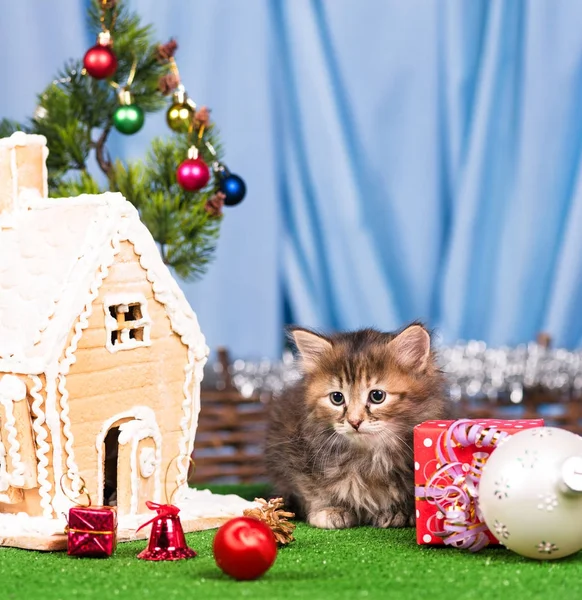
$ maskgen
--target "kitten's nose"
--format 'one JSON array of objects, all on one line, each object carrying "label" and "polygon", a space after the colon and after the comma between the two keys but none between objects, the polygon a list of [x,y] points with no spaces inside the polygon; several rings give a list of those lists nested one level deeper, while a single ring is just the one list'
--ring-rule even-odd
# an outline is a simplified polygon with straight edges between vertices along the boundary
[{"label": "kitten's nose", "polygon": [[348,421],[353,428],[357,431],[362,423],[364,421],[361,419],[349,419],[348,417]]}]

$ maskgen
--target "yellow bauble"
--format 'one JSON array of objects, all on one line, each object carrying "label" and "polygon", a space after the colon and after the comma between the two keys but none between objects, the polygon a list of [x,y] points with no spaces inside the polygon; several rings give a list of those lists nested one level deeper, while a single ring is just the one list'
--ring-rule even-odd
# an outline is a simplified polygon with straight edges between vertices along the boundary
[{"label": "yellow bauble", "polygon": [[186,102],[174,102],[169,108],[166,115],[168,125],[173,131],[181,133],[187,133],[194,119],[195,109]]}]

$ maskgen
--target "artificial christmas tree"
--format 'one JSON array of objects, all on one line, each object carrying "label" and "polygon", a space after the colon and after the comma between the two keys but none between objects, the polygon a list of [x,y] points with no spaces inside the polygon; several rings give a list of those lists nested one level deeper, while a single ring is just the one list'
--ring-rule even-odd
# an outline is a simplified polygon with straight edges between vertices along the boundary
[{"label": "artificial christmas tree", "polygon": [[[119,191],[138,209],[141,218],[158,244],[164,261],[181,277],[187,279],[202,274],[212,256],[223,212],[214,208],[213,199],[220,188],[224,165],[220,162],[222,153],[208,110],[204,107],[198,108],[186,92],[175,59],[177,44],[174,40],[162,45],[155,40],[152,27],[143,25],[138,15],[129,11],[124,0],[94,0],[87,15],[97,35],[97,44],[88,50],[83,59],[69,62],[53,82],[41,93],[36,113],[28,122],[21,124],[5,119],[0,122],[0,138],[8,136],[17,130],[45,135],[50,152],[48,158],[49,196],[58,198],[105,191]],[[149,113],[165,110],[169,128],[167,139],[154,139],[143,160],[123,162],[110,156],[107,144],[114,129],[125,135],[137,134]],[[196,185],[182,185],[183,165],[194,153],[205,167],[208,177],[199,177]],[[93,155],[103,175],[99,177],[89,171]],[[211,166],[215,177],[211,178],[207,165]]]}]

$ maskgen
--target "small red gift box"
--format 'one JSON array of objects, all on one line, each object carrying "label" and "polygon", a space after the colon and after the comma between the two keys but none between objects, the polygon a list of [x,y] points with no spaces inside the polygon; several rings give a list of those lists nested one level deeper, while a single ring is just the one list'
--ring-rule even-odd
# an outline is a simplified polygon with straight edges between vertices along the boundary
[{"label": "small red gift box", "polygon": [[526,429],[544,426],[544,419],[514,420],[486,420],[428,421],[414,427],[414,446],[417,543],[434,545],[445,544],[476,551],[490,543],[499,544],[497,540],[484,523],[478,507],[478,485],[483,466],[490,454],[500,442],[508,436]]},{"label": "small red gift box", "polygon": [[67,553],[70,555],[88,557],[110,557],[116,548],[117,534],[117,514],[114,507],[101,506],[99,507],[74,507],[69,510],[68,527],[68,536]]}]

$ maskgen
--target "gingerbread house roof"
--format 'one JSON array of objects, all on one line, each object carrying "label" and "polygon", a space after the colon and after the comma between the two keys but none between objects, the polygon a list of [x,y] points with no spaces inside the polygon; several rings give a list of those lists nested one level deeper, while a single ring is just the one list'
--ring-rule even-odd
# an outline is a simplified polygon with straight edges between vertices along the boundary
[{"label": "gingerbread house roof", "polygon": [[39,374],[56,367],[65,347],[69,335],[78,318],[92,303],[122,241],[127,240],[131,242],[152,286],[155,298],[165,305],[173,329],[199,360],[205,359],[208,351],[196,317],[168,268],[162,262],[156,243],[140,219],[137,210],[119,194],[84,195],[76,198],[52,199],[40,198],[38,192],[20,191],[18,206],[4,222],[0,221],[0,372]]}]

